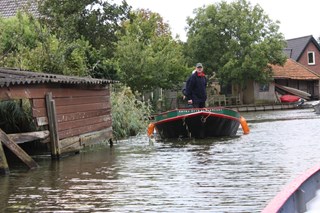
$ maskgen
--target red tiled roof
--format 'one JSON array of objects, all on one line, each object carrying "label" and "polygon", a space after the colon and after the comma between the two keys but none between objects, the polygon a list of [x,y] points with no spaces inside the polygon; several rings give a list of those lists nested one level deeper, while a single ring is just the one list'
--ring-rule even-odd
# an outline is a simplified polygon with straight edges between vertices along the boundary
[{"label": "red tiled roof", "polygon": [[306,67],[301,64],[297,62],[292,59],[287,59],[286,63],[282,66],[275,65],[271,65],[274,75],[273,73],[273,77],[276,79],[281,79],[285,78],[286,79],[305,80],[319,80],[320,78],[320,76],[315,73]]}]

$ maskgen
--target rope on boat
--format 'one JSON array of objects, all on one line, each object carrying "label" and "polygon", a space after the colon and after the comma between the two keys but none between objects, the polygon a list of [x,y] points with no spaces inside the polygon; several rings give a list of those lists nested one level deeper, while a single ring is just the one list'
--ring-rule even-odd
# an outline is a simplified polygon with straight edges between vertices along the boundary
[{"label": "rope on boat", "polygon": [[184,116],[182,120],[183,122],[183,126],[185,126],[186,130],[188,133],[189,138],[191,138],[191,132],[189,130],[188,126],[185,121],[186,116],[185,118]]},{"label": "rope on boat", "polygon": [[209,113],[204,119],[203,115],[201,118],[201,122],[204,123],[205,123],[207,119],[210,115]]}]

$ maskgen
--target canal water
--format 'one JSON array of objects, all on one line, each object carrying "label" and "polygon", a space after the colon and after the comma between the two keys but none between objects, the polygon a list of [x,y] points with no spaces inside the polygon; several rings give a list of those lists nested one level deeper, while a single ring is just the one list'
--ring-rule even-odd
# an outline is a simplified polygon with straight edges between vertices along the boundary
[{"label": "canal water", "polygon": [[313,109],[242,113],[249,125],[251,132],[247,135],[243,135],[240,128],[236,137],[228,138],[218,138],[206,140],[192,140],[157,142],[151,143],[145,135],[138,136],[130,139],[116,142],[113,148],[106,146],[100,146],[57,161],[51,161],[50,156],[42,155],[32,157],[41,165],[39,169],[26,171],[24,166],[13,168],[9,176],[0,176],[0,212],[179,212],[214,212],[229,213],[260,212],[275,195],[287,184],[300,174],[320,161],[320,116],[315,114]]}]

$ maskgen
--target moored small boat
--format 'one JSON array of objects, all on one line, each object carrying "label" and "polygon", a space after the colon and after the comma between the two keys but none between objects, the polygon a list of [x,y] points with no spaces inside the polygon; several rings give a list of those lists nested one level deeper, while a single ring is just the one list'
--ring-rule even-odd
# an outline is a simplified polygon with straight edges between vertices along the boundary
[{"label": "moored small boat", "polygon": [[308,100],[310,99],[311,95],[311,94],[301,90],[294,88],[290,87],[277,84],[274,84],[276,88],[281,89],[279,90],[285,91],[285,92],[293,95],[298,96],[301,98]]},{"label": "moored small boat", "polygon": [[299,96],[291,95],[282,95],[280,98],[281,102],[286,103],[293,103],[298,102],[301,98]]},{"label": "moored small boat", "polygon": [[319,195],[317,195],[320,189],[320,164],[319,164],[306,171],[305,173],[298,177],[290,183],[280,192],[271,200],[262,212],[263,213],[300,213],[309,211],[313,211],[313,205],[316,205],[312,202],[319,202]]},{"label": "moored small boat", "polygon": [[316,103],[318,104],[313,105],[314,109],[316,114],[320,114],[320,102]]},{"label": "moored small boat", "polygon": [[226,136],[235,136],[239,128],[240,123],[245,134],[249,133],[249,129],[247,125],[246,120],[236,111],[227,108],[221,107],[216,107],[214,108],[194,108],[178,109],[170,111],[165,112],[155,116],[155,122],[149,126],[148,135],[152,132],[152,128],[154,128],[161,139],[176,138],[204,138]]}]

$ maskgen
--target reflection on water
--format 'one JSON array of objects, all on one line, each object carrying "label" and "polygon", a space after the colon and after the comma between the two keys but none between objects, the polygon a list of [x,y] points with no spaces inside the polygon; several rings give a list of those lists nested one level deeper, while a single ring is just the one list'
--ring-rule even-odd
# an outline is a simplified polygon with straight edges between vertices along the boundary
[{"label": "reflection on water", "polygon": [[251,131],[249,135],[243,135],[240,128],[236,137],[228,138],[218,138],[203,140],[192,140],[157,142],[150,146],[146,136],[137,137],[115,143],[113,148],[101,146],[93,150],[87,150],[80,154],[52,162],[50,158],[36,159],[41,167],[36,170],[26,172],[22,169],[11,170],[11,174],[6,177],[0,177],[0,212],[141,212],[260,212],[282,187],[304,171],[317,163],[320,156],[318,139],[320,135],[319,127],[320,119],[312,110],[291,110],[285,111],[259,112],[242,114],[247,120]]}]

